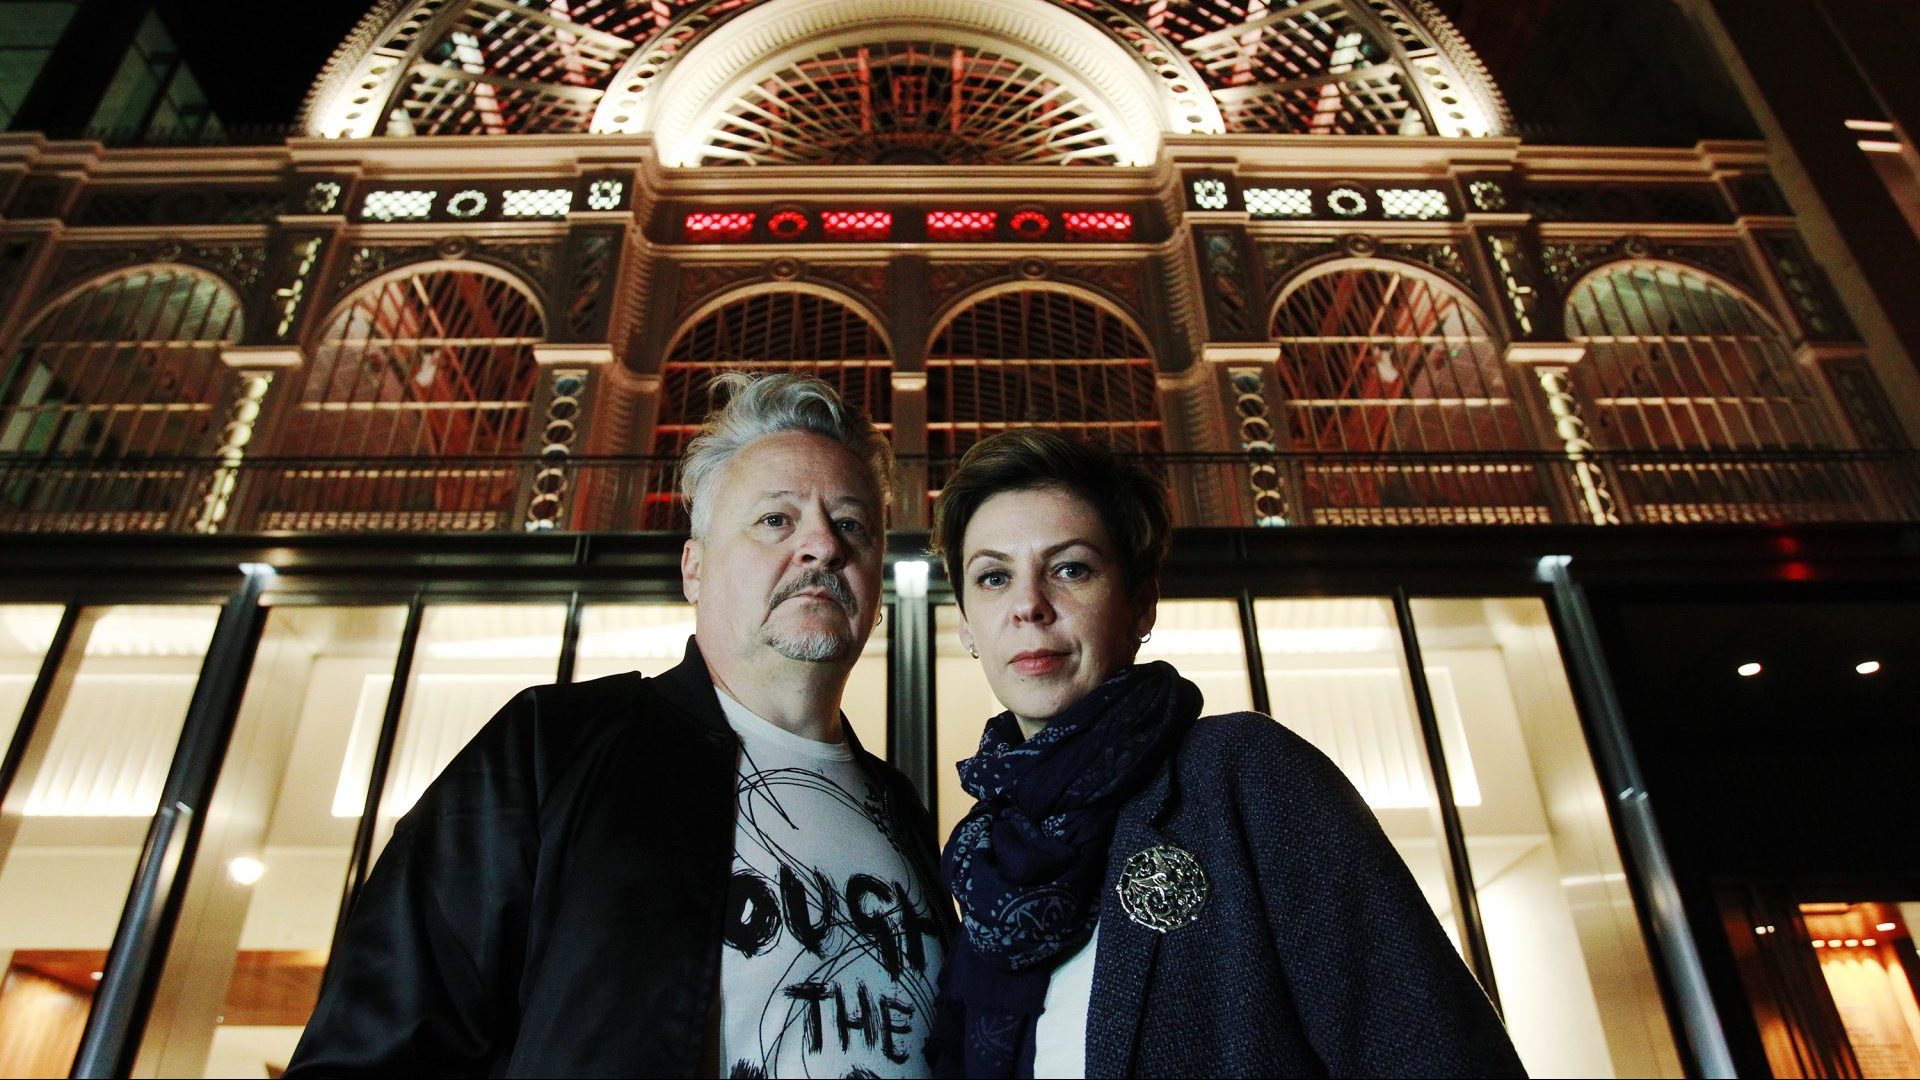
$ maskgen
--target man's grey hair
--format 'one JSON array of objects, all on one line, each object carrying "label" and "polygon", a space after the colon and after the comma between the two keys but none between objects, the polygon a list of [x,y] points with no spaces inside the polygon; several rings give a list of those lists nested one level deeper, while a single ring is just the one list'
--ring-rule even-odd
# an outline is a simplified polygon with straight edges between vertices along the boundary
[{"label": "man's grey hair", "polygon": [[817,378],[786,373],[756,374],[738,371],[722,373],[711,382],[710,394],[725,403],[710,414],[682,454],[678,486],[689,505],[692,537],[704,537],[711,519],[711,487],[732,457],[747,445],[764,436],[793,431],[811,432],[842,444],[866,465],[880,500],[879,512],[883,529],[891,507],[894,458],[890,443],[863,413],[848,406],[832,386]]}]

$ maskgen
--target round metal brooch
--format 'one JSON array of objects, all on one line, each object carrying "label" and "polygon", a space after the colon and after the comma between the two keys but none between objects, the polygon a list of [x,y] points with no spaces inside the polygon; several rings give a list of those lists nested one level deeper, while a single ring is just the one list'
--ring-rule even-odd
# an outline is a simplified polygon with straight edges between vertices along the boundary
[{"label": "round metal brooch", "polygon": [[1116,888],[1124,911],[1134,922],[1161,933],[1176,929],[1195,921],[1207,898],[1208,881],[1199,863],[1190,852],[1168,845],[1159,845],[1136,853],[1124,863]]}]

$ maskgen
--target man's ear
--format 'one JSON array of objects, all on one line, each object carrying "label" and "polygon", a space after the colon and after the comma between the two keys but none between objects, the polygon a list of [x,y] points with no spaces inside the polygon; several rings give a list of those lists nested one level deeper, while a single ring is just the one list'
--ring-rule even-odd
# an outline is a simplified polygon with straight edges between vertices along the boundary
[{"label": "man's ear", "polygon": [[700,590],[703,548],[701,540],[690,538],[684,543],[680,561],[683,586],[683,595],[689,603],[698,604]]}]

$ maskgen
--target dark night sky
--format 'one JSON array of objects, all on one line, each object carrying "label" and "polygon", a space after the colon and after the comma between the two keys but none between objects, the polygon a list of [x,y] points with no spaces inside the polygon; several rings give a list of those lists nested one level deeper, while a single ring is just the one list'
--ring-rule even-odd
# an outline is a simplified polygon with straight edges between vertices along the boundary
[{"label": "dark night sky", "polygon": [[[1711,53],[1671,0],[1436,0],[1476,48],[1506,94],[1523,135],[1532,141],[1608,145],[1689,145],[1699,139],[1756,137],[1757,131]],[[228,128],[279,128],[293,123],[307,90],[330,55],[375,0],[158,0],[163,16]]]}]

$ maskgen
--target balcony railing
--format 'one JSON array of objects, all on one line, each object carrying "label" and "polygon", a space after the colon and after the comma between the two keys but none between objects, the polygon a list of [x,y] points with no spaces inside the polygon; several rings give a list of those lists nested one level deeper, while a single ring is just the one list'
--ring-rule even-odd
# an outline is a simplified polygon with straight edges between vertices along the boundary
[{"label": "balcony railing", "polygon": [[[1795,523],[1920,521],[1920,452],[1642,453],[1596,452],[1576,461],[1563,454],[1167,454],[1143,459],[1170,484],[1179,526],[1198,526]],[[653,457],[485,458],[251,458],[237,464],[202,458],[86,459],[0,455],[0,531],[202,533],[601,531],[679,531],[687,524],[675,492],[677,461]],[[902,458],[895,479],[899,524],[923,524],[931,489],[953,469],[949,459]]]}]

